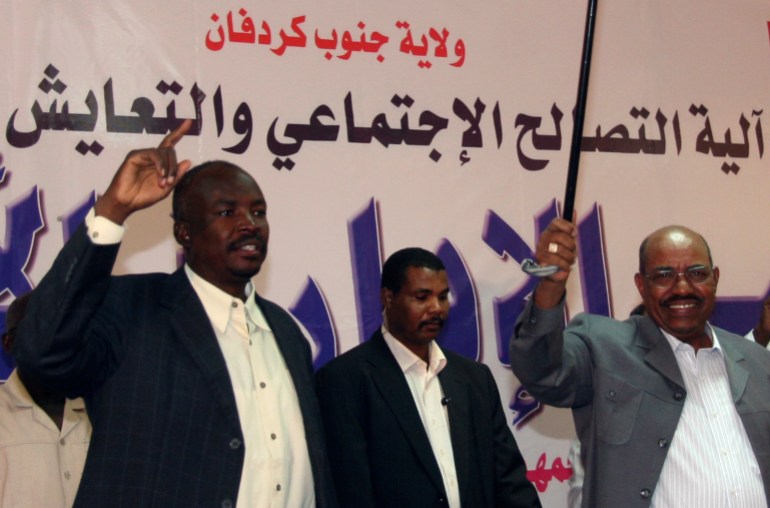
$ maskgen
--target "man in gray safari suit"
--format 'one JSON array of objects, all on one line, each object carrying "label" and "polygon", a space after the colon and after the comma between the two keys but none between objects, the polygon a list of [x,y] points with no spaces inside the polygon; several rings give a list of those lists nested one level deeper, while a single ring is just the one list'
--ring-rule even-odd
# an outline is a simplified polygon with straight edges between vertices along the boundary
[{"label": "man in gray safari suit", "polygon": [[557,217],[542,234],[535,255],[540,264],[558,266],[561,270],[539,282],[517,323],[510,347],[512,370],[534,397],[547,404],[572,408],[586,472],[583,494],[583,507],[766,507],[770,494],[770,355],[763,347],[707,323],[714,306],[719,270],[713,263],[708,245],[701,235],[683,226],[669,226],[653,232],[640,246],[639,269],[634,281],[649,314],[621,321],[589,314],[579,314],[564,328],[564,291],[576,253],[576,227]]}]

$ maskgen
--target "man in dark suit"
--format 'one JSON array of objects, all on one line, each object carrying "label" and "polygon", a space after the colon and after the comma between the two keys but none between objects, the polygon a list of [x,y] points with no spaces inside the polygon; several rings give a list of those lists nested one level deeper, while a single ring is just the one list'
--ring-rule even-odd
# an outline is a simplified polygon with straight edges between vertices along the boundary
[{"label": "man in dark suit", "polygon": [[[290,316],[281,308],[255,294],[251,279],[259,270],[266,256],[269,232],[264,195],[253,178],[237,166],[223,161],[209,162],[188,171],[190,161],[177,162],[174,147],[191,126],[187,120],[155,149],[130,151],[104,195],[98,199],[85,224],[67,243],[35,291],[19,332],[31,339],[17,344],[16,358],[20,366],[39,379],[71,396],[84,396],[93,425],[93,437],[75,507],[221,507],[244,506],[325,507],[336,506],[313,384],[310,346]],[[174,236],[185,252],[186,266],[172,274],[151,274],[116,277],[110,276],[122,236],[121,226],[132,213],[164,199],[173,190]]]},{"label": "man in dark suit", "polygon": [[395,253],[384,263],[380,296],[384,309],[384,325],[369,340],[333,360],[318,372],[317,381],[335,483],[342,506],[353,508],[380,507],[405,508],[452,507],[540,507],[536,490],[526,477],[526,466],[506,421],[495,382],[487,366],[441,349],[435,341],[447,317],[449,309],[449,289],[446,271],[440,259],[425,249],[409,248]]},{"label": "man in dark suit", "polygon": [[536,256],[540,264],[559,266],[559,272],[540,280],[517,323],[511,345],[511,368],[530,393],[545,404],[572,408],[585,471],[582,507],[603,508],[627,507],[734,506],[766,508],[770,495],[770,354],[763,347],[707,323],[715,304],[719,269],[713,265],[710,249],[701,235],[684,226],[667,226],[652,233],[642,242],[639,252],[639,270],[634,279],[646,309],[646,316],[633,316],[623,322],[602,316],[580,313],[564,328],[565,287],[575,258],[577,229],[572,223],[557,218],[545,229],[538,242]]}]

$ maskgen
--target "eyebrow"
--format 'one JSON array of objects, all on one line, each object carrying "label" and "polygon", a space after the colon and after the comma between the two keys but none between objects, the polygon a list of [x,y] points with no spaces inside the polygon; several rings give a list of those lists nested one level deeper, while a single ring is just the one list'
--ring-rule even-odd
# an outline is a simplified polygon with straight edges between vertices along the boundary
[{"label": "eyebrow", "polygon": [[[674,268],[670,266],[659,266],[653,268],[653,271],[675,271],[675,268]],[[709,265],[699,264],[695,264],[689,266],[684,269],[686,270],[707,268],[708,266]]]},{"label": "eyebrow", "polygon": [[[227,199],[221,198],[212,203],[216,206],[221,205],[225,205],[232,206],[238,203],[238,199]],[[263,198],[259,198],[250,202],[250,206],[262,205],[266,205],[266,200]]]}]

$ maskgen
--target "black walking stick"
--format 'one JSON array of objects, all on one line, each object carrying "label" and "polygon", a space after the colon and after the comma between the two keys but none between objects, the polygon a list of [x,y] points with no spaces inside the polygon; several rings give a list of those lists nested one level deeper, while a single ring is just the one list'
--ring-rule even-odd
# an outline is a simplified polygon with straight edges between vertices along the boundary
[{"label": "black walking stick", "polygon": [[[596,13],[597,0],[589,0],[587,12],[578,89],[574,120],[574,126],[571,143],[566,186],[562,217],[570,221],[572,221],[577,183],[582,138],[587,98],[590,68]],[[550,276],[559,269],[555,266],[540,266],[531,259],[525,259],[521,265],[522,270],[528,274],[540,277]]]}]

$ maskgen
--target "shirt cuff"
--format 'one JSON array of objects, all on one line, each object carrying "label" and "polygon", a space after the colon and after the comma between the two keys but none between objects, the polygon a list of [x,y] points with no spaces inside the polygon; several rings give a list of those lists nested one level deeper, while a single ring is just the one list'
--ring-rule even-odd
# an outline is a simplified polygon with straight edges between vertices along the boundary
[{"label": "shirt cuff", "polygon": [[85,222],[88,232],[88,236],[95,245],[113,245],[121,242],[127,227],[119,225],[102,216],[96,216],[94,208],[91,208],[86,217]]}]

